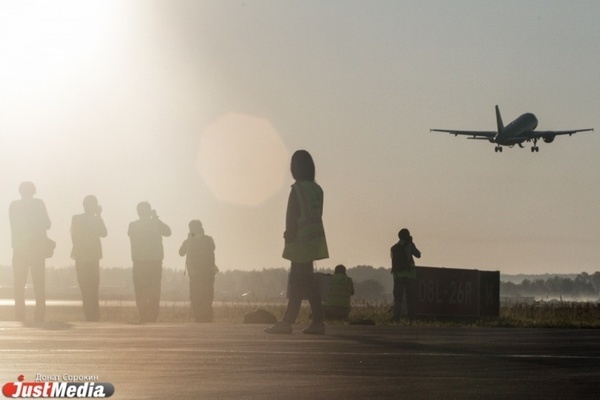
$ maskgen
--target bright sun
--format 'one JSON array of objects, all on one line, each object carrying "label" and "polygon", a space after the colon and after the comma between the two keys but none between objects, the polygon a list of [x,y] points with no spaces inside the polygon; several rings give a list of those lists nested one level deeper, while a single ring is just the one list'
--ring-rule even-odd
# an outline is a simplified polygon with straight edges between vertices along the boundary
[{"label": "bright sun", "polygon": [[93,54],[104,45],[111,34],[111,19],[113,7],[110,2],[68,0],[38,1],[16,0],[0,1],[0,54],[3,61],[0,65],[0,78],[3,84],[3,90],[13,96],[28,95],[45,89],[57,82],[63,83],[91,60]]},{"label": "bright sun", "polygon": [[[58,134],[49,135],[49,125],[73,111],[73,104],[81,103],[83,82],[101,71],[108,63],[106,55],[118,32],[118,1],[44,0],[1,0],[0,5],[0,85],[0,145],[3,158],[11,158],[15,163],[14,168],[19,168],[21,164],[32,164],[31,159],[40,160],[39,156],[48,152],[48,147],[69,139]],[[66,129],[61,128],[62,135],[67,136]]]}]

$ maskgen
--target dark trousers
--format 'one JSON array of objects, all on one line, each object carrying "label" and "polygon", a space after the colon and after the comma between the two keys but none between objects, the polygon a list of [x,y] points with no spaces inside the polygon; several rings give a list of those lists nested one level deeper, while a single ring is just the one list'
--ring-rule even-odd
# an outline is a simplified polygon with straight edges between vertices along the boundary
[{"label": "dark trousers", "polygon": [[161,289],[162,260],[156,261],[139,261],[133,263],[133,279],[137,306],[140,319],[140,322],[156,322],[159,312]]},{"label": "dark trousers", "polygon": [[324,321],[324,314],[319,289],[314,278],[313,266],[313,262],[305,263],[298,263],[292,262],[289,276],[288,295],[288,304],[282,320],[291,324],[295,323],[300,310],[301,304],[303,298],[308,298],[312,313],[312,318],[313,322],[319,323]]},{"label": "dark trousers", "polygon": [[404,293],[406,294],[406,300],[408,315],[409,319],[413,319],[415,315],[416,301],[416,279],[402,278],[398,278],[394,277],[394,287],[393,291],[394,299],[394,311],[393,320],[400,320],[401,307]]},{"label": "dark trousers", "polygon": [[189,275],[189,284],[190,298],[193,314],[196,322],[212,322],[213,318],[213,312],[212,305],[214,297],[214,275],[210,276],[204,276],[201,274]]},{"label": "dark trousers", "polygon": [[77,278],[81,293],[84,313],[87,322],[97,322],[99,318],[99,261],[93,262],[76,262],[76,268]]},{"label": "dark trousers", "polygon": [[14,290],[16,319],[19,321],[26,321],[25,288],[29,271],[31,270],[32,281],[35,295],[36,306],[35,307],[34,322],[40,322],[44,321],[46,308],[45,299],[46,301],[45,280],[45,257],[34,255],[35,251],[31,251],[28,249],[23,250],[15,250],[13,254]]}]

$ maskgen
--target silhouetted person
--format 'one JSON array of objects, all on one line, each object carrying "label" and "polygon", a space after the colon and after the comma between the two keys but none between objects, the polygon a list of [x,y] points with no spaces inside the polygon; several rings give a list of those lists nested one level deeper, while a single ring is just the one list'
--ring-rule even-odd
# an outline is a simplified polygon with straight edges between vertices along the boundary
[{"label": "silhouetted person", "polygon": [[349,316],[351,309],[351,297],[354,293],[354,289],[353,280],[346,275],[346,270],[345,266],[340,264],[336,266],[334,273],[331,277],[329,287],[328,295],[323,304],[325,317],[327,319],[344,319]]},{"label": "silhouetted person", "polygon": [[398,232],[399,241],[391,247],[392,270],[391,271],[394,281],[394,287],[393,291],[394,297],[394,309],[393,320],[396,321],[400,320],[401,307],[404,294],[406,292],[406,299],[408,315],[409,319],[413,319],[415,315],[416,299],[416,271],[414,257],[420,258],[421,254],[415,245],[408,229],[404,228]]},{"label": "silhouetted person", "polygon": [[291,333],[300,309],[302,299],[307,297],[311,306],[312,316],[312,324],[302,332],[309,334],[321,334],[325,333],[324,316],[320,293],[314,278],[313,261],[328,258],[328,251],[322,219],[323,201],[324,196],[321,188],[315,181],[315,166],[311,156],[306,150],[298,150],[293,155],[291,161],[291,172],[295,182],[292,186],[288,201],[286,216],[286,228],[284,234],[285,244],[283,254],[283,258],[291,261],[288,286],[288,304],[282,320],[272,326],[265,329],[266,333]]},{"label": "silhouetted person", "polygon": [[99,321],[99,273],[100,269],[99,265],[99,261],[102,257],[102,245],[100,239],[107,236],[107,229],[101,216],[102,208],[98,203],[97,199],[94,195],[89,195],[84,198],[83,203],[84,213],[72,216],[71,235],[73,245],[71,256],[75,261],[76,273],[79,286],[81,291],[83,307],[86,321],[95,322]]},{"label": "silhouetted person", "polygon": [[41,199],[34,198],[36,191],[35,185],[31,182],[22,182],[19,188],[21,199],[12,202],[9,208],[13,253],[14,286],[16,319],[24,322],[26,318],[25,297],[25,287],[29,270],[31,270],[32,281],[34,289],[36,303],[34,321],[43,322],[45,315],[45,259],[51,256],[51,251],[54,247],[49,248],[51,242],[47,236],[47,230],[52,226],[44,203]]},{"label": "silhouetted person", "polygon": [[212,305],[214,297],[214,287],[215,275],[218,271],[215,262],[215,245],[212,237],[206,235],[200,220],[192,220],[189,224],[189,232],[188,237],[182,244],[179,250],[179,254],[186,257],[186,269],[189,276],[189,284],[190,298],[192,309],[196,322],[212,322],[213,318],[213,314]]},{"label": "silhouetted person", "polygon": [[138,220],[134,221],[129,224],[128,234],[130,238],[133,264],[133,279],[137,306],[141,323],[148,322],[154,322],[158,319],[160,301],[161,287],[162,263],[164,256],[162,237],[167,237],[171,235],[171,229],[163,222],[159,218],[155,210],[153,210],[148,202],[140,202],[137,206]]}]

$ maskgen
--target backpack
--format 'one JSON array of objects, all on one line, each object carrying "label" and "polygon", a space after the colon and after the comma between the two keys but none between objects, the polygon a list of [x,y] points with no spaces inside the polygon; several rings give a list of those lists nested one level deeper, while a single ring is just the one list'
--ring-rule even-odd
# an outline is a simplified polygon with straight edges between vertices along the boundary
[{"label": "backpack", "polygon": [[410,269],[411,265],[410,242],[400,242],[391,247],[392,259],[392,272],[404,272]]}]

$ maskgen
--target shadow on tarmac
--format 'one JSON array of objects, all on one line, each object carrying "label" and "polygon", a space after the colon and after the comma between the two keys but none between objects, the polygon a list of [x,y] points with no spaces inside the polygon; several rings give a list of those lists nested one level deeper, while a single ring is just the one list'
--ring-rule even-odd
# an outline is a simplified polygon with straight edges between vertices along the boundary
[{"label": "shadow on tarmac", "polygon": [[74,326],[73,324],[61,321],[47,321],[43,322],[24,322],[22,325],[26,328],[30,328],[43,330],[54,331],[59,331],[72,329]]}]

